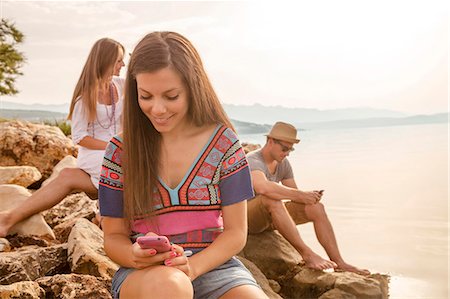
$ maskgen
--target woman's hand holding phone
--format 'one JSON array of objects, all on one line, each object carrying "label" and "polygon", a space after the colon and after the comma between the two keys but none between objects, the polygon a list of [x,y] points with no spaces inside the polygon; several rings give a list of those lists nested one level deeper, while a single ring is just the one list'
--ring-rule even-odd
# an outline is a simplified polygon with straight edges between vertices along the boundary
[{"label": "woman's hand holding phone", "polygon": [[[182,264],[187,262],[187,258],[184,253],[188,254],[193,252],[184,252],[183,248],[174,244],[170,244],[169,240],[164,236],[159,236],[153,233],[148,233],[146,236],[138,237],[132,247],[132,251],[134,268],[138,269],[142,269],[150,266],[161,265],[171,266],[172,264],[177,265]],[[178,259],[173,261],[176,257]]]}]

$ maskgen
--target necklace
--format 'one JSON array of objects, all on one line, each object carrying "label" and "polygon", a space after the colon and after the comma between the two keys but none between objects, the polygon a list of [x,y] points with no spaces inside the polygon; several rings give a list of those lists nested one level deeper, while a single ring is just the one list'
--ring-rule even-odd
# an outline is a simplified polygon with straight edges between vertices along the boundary
[{"label": "necklace", "polygon": [[[110,82],[109,86],[111,105],[111,116],[110,114],[107,107],[108,106],[105,102],[103,105],[105,109],[107,118],[107,123],[103,125],[97,115],[96,120],[96,121],[100,127],[104,129],[109,129],[112,125],[114,130],[114,135],[117,133],[116,130],[115,112],[116,104],[115,98],[114,87],[112,83]],[[93,134],[94,139],[95,137],[95,126],[92,126]]]}]

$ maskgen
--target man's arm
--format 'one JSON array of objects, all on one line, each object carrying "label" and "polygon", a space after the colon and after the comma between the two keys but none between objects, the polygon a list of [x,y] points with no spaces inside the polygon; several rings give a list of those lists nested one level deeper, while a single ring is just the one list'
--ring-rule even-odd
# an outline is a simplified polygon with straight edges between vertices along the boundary
[{"label": "man's arm", "polygon": [[294,179],[289,179],[293,181],[286,184],[292,184],[291,187],[285,184],[285,182],[290,180],[284,180],[282,185],[268,180],[263,172],[259,170],[255,170],[250,172],[251,174],[254,188],[256,193],[262,195],[266,196],[272,199],[279,200],[287,199],[291,200],[295,202],[306,204],[313,204],[317,202],[320,198],[320,196],[314,192],[304,192],[296,188],[296,185]]},{"label": "man's arm", "polygon": [[294,178],[289,178],[291,179],[285,179],[281,181],[282,185],[292,188],[298,189],[297,185]]}]

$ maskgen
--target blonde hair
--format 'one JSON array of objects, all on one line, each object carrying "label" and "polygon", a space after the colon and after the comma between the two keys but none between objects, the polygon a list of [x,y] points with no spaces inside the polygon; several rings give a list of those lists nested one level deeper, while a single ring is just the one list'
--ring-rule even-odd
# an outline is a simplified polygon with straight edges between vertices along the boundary
[{"label": "blonde hair", "polygon": [[189,40],[176,32],[154,32],[147,35],[138,43],[131,56],[127,73],[125,92],[123,140],[124,201],[125,216],[131,221],[138,217],[143,217],[151,211],[152,203],[152,196],[157,187],[161,136],[140,108],[138,102],[136,75],[142,73],[149,73],[170,67],[178,73],[187,89],[188,97],[188,110],[187,117],[194,125],[199,126],[214,124],[222,124],[233,128],[208,78],[199,55]]},{"label": "blonde hair", "polygon": [[109,38],[102,38],[93,45],[74,90],[69,112],[68,119],[71,120],[76,102],[81,99],[83,103],[84,112],[89,122],[93,122],[96,117],[96,108],[99,89],[102,84],[105,84],[112,74],[113,69],[119,54],[119,49],[125,50],[123,46],[118,42]]}]

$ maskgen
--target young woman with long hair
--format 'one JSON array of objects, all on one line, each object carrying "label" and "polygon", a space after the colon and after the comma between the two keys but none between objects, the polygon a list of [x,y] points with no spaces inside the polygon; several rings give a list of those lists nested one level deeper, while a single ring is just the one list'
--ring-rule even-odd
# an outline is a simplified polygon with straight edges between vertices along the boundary
[{"label": "young woman with long hair", "polygon": [[[248,167],[244,152],[208,78],[196,49],[184,36],[173,32],[155,32],[147,35],[141,40],[132,53],[127,74],[123,134],[112,139],[106,150],[99,188],[100,212],[103,218],[104,243],[106,252],[110,258],[121,266],[114,277],[112,285],[114,298],[158,298],[267,298],[250,273],[235,256],[245,246],[247,233],[246,200],[254,196]],[[172,243],[171,251],[160,253],[153,248],[143,249],[133,239],[137,235],[165,235]],[[186,256],[187,249],[195,253],[190,257]]]},{"label": "young woman with long hair", "polygon": [[79,145],[77,161],[77,168],[66,168],[51,182],[37,191],[29,198],[11,210],[0,212],[0,237],[6,236],[13,225],[37,213],[50,208],[57,204],[69,194],[75,191],[85,192],[90,198],[97,198],[98,192],[98,185],[102,161],[107,143],[112,137],[122,130],[121,120],[123,108],[123,96],[124,80],[118,77],[123,66],[124,48],[119,42],[108,38],[102,38],[93,45],[76,86],[73,95],[68,118],[72,123],[72,138],[75,144]]}]

